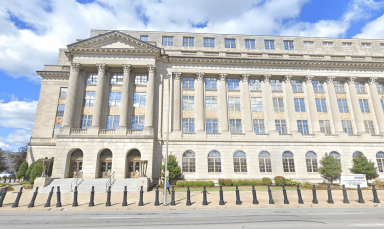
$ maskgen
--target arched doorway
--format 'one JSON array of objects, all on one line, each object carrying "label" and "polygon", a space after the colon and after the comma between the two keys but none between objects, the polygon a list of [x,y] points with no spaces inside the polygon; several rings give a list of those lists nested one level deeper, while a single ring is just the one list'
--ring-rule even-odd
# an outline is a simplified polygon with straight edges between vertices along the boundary
[{"label": "arched doorway", "polygon": [[127,156],[127,162],[128,166],[127,175],[128,178],[138,178],[140,175],[140,166],[141,154],[139,150],[135,149],[134,149],[130,151]]},{"label": "arched doorway", "polygon": [[107,149],[106,149],[102,151],[99,158],[99,178],[109,178],[111,177],[112,169],[112,158],[113,156],[111,150]]},{"label": "arched doorway", "polygon": [[72,153],[70,157],[70,165],[68,178],[73,178],[80,177],[82,172],[83,158],[83,154],[82,150],[78,149],[73,152]]}]

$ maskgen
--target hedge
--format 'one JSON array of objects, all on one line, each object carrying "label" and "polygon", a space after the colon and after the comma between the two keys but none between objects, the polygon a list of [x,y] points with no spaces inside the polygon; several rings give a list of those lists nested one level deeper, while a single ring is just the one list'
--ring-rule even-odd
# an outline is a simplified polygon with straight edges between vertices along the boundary
[{"label": "hedge", "polygon": [[196,186],[203,186],[212,187],[214,186],[214,182],[212,181],[182,181],[180,180],[176,182],[176,185],[179,187]]},{"label": "hedge", "polygon": [[270,178],[266,177],[265,177],[261,179],[263,180],[262,181],[263,185],[271,185],[272,184],[272,180]]},{"label": "hedge", "polygon": [[16,178],[22,178],[26,176],[26,173],[28,169],[28,161],[27,163],[26,161],[22,163],[17,173]]},{"label": "hedge", "polygon": [[287,186],[291,186],[302,185],[302,183],[298,181],[295,181],[291,179],[285,179],[285,185]]},{"label": "hedge", "polygon": [[276,185],[279,186],[285,185],[285,178],[282,176],[275,176],[274,180]]}]

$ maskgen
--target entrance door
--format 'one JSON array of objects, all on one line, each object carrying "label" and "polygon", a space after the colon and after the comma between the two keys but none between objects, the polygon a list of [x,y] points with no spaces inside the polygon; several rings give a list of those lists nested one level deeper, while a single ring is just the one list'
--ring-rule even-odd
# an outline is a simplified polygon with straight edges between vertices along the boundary
[{"label": "entrance door", "polygon": [[81,177],[83,160],[83,153],[82,151],[78,149],[72,153],[70,160],[70,165],[69,176],[67,177],[72,178]]},{"label": "entrance door", "polygon": [[128,163],[128,171],[127,177],[130,178],[138,178],[140,175],[140,166],[141,154],[139,151],[135,149],[128,153],[127,161]]},{"label": "entrance door", "polygon": [[104,150],[100,155],[100,164],[99,169],[100,167],[99,173],[99,177],[102,178],[110,178],[112,173],[112,152],[109,150]]}]

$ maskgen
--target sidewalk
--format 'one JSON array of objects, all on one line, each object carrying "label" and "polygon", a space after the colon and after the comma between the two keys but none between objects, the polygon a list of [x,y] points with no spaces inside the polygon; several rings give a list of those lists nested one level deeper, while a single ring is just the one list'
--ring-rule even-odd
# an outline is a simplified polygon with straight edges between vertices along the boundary
[{"label": "sidewalk", "polygon": [[[73,193],[61,194],[62,207],[56,208],[57,195],[54,191],[51,202],[51,207],[44,208],[48,194],[38,194],[33,208],[26,208],[31,200],[33,194],[31,189],[25,190],[20,198],[19,207],[15,208],[11,208],[16,198],[19,188],[15,188],[15,191],[8,192],[3,203],[3,207],[0,208],[0,212],[37,211],[89,211],[112,210],[168,210],[191,209],[223,209],[230,208],[234,209],[239,208],[326,208],[355,207],[381,207],[381,204],[377,204],[373,203],[373,195],[371,190],[364,190],[362,191],[365,204],[357,203],[358,197],[356,190],[348,190],[348,197],[351,204],[343,204],[342,190],[336,190],[332,191],[334,204],[327,204],[328,195],[326,190],[318,190],[317,193],[319,204],[312,204],[312,190],[304,190],[301,191],[304,204],[298,204],[297,190],[287,190],[288,199],[290,204],[284,204],[283,191],[272,191],[273,199],[276,204],[269,204],[268,191],[257,191],[258,205],[252,205],[252,191],[240,191],[241,205],[236,205],[236,195],[235,191],[226,191],[223,193],[225,205],[219,205],[220,196],[218,191],[212,191],[207,194],[208,206],[202,206],[203,196],[202,192],[191,192],[190,196],[192,204],[191,206],[186,206],[186,192],[179,192],[175,193],[175,198],[176,206],[170,206],[171,199],[171,195],[167,195],[168,206],[163,206],[163,193],[159,193],[159,198],[160,206],[154,206],[155,198],[155,192],[145,192],[143,198],[144,206],[138,206],[140,193],[128,193],[127,198],[128,206],[122,208],[123,193],[111,193],[111,202],[112,206],[108,207],[105,206],[107,197],[107,193],[95,193],[94,207],[89,207],[90,193],[78,193],[78,207],[72,207],[73,199]],[[381,203],[384,201],[384,190],[377,191]]]}]

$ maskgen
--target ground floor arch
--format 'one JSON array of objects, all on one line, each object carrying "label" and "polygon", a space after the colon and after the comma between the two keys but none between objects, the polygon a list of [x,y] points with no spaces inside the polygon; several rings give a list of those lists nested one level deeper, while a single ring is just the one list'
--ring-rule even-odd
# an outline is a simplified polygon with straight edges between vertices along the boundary
[{"label": "ground floor arch", "polygon": [[141,163],[140,165],[141,157],[141,153],[139,150],[135,149],[128,151],[126,158],[127,169],[126,170],[126,177],[129,178],[136,178],[140,177]]},{"label": "ground floor arch", "polygon": [[112,151],[108,149],[103,149],[105,150],[102,150],[98,158],[98,178],[110,178],[113,172],[112,169],[113,169],[112,164],[112,160],[113,156]]},{"label": "ground floor arch", "polygon": [[83,151],[80,149],[76,149],[71,152],[70,151],[68,155],[67,172],[67,177],[70,178],[82,177],[83,165]]}]

